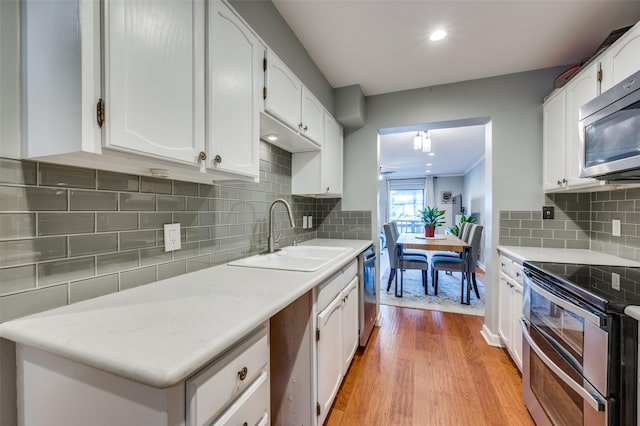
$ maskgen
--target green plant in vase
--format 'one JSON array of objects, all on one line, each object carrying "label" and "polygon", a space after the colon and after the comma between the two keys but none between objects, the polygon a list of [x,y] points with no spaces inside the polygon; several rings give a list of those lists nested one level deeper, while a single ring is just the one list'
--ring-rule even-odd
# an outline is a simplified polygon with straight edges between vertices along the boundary
[{"label": "green plant in vase", "polygon": [[442,226],[445,222],[444,216],[446,211],[441,210],[436,207],[431,207],[427,206],[422,210],[418,210],[418,215],[421,219],[424,226],[425,237],[433,237],[435,234],[435,227]]},{"label": "green plant in vase", "polygon": [[462,224],[463,223],[475,223],[477,219],[476,217],[471,215],[467,216],[463,214],[462,214],[460,218],[460,220],[459,224],[453,225],[452,227],[448,228],[448,230],[452,235],[459,236],[459,231]]}]

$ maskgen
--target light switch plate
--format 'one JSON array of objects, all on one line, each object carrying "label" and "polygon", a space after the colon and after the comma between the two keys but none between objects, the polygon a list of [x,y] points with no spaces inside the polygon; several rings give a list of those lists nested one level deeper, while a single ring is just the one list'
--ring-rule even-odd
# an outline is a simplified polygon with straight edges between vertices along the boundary
[{"label": "light switch plate", "polygon": [[613,219],[612,222],[612,236],[621,236],[621,221],[618,219]]},{"label": "light switch plate", "polygon": [[303,220],[302,229],[307,229],[308,227],[308,220],[307,216],[303,216]]},{"label": "light switch plate", "polygon": [[172,224],[164,224],[164,234],[165,252],[177,250],[181,248],[180,229],[180,223],[176,223]]},{"label": "light switch plate", "polygon": [[308,216],[308,228],[311,229],[313,228],[313,216]]}]

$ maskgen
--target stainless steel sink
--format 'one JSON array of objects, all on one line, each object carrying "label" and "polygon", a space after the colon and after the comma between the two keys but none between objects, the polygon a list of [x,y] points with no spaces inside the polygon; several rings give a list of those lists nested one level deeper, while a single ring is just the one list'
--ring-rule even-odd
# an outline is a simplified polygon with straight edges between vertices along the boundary
[{"label": "stainless steel sink", "polygon": [[315,271],[331,263],[352,250],[351,248],[337,247],[309,246],[291,246],[270,254],[257,255],[230,262],[228,265],[233,266],[296,271],[311,272]]}]

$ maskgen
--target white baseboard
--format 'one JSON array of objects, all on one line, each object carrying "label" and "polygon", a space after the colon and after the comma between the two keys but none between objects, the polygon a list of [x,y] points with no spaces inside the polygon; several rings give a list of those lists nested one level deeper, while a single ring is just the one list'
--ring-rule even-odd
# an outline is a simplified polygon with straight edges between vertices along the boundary
[{"label": "white baseboard", "polygon": [[378,327],[382,326],[383,321],[383,317],[380,311],[379,310],[376,319],[375,326],[379,326]]},{"label": "white baseboard", "polygon": [[485,340],[490,346],[501,347],[503,346],[499,335],[491,332],[488,327],[484,324],[481,331],[481,335],[483,336]]}]

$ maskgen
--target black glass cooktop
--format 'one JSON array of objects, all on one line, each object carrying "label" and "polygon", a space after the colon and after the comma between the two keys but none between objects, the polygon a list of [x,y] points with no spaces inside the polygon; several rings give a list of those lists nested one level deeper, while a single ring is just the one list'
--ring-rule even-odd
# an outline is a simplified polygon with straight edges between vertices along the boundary
[{"label": "black glass cooktop", "polygon": [[632,267],[601,265],[575,264],[544,262],[524,262],[524,266],[540,278],[566,291],[602,311],[623,313],[625,307],[631,305],[640,305],[640,267]]}]

